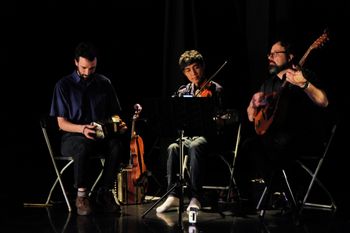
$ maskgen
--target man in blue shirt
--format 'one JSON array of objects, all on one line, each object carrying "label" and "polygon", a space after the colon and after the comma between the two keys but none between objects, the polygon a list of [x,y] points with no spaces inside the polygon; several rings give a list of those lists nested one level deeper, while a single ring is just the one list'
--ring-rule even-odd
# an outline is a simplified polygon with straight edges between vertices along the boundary
[{"label": "man in blue shirt", "polygon": [[108,78],[95,72],[97,64],[97,54],[93,45],[86,42],[82,42],[76,47],[74,60],[76,68],[72,73],[60,79],[55,85],[51,107],[50,116],[57,117],[58,126],[63,132],[61,144],[61,151],[63,156],[73,156],[74,160],[74,185],[77,190],[76,206],[78,215],[89,215],[92,211],[88,194],[87,183],[90,175],[89,166],[90,157],[96,155],[96,153],[101,152],[106,156],[105,160],[103,176],[101,179],[101,186],[97,193],[96,203],[107,212],[113,212],[120,211],[120,208],[115,201],[111,190],[113,187],[118,167],[121,161],[122,149],[122,135],[127,129],[125,123],[121,121],[118,132],[110,136],[101,138],[96,134],[97,130],[96,125],[90,124],[93,122],[106,122],[112,117],[121,114],[121,107],[113,86]]}]

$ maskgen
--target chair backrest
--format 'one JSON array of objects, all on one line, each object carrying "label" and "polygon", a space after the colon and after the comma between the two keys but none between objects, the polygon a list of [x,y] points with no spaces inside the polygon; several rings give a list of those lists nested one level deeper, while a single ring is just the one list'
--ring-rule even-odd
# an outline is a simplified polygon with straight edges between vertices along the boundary
[{"label": "chair backrest", "polygon": [[300,151],[298,158],[303,159],[314,159],[318,160],[327,156],[325,155],[328,154],[330,146],[332,145],[333,138],[334,138],[337,126],[336,122],[323,127],[325,127],[321,135],[317,135],[317,139],[313,141],[313,143],[308,144],[308,142],[305,142],[306,146],[303,146],[303,151]]},{"label": "chair backrest", "polygon": [[61,135],[59,131],[59,129],[56,118],[54,117],[47,116],[43,116],[40,120],[40,124],[43,135],[44,136],[47,147],[51,156],[55,158],[61,157],[60,150],[60,143]]},{"label": "chair backrest", "polygon": [[226,152],[235,150],[238,138],[240,137],[240,129],[241,125],[240,120],[240,114],[238,110],[232,109],[228,109],[220,116],[216,117],[216,134],[214,138],[214,143],[212,143],[212,148],[215,152],[219,151],[222,152]]},{"label": "chair backrest", "polygon": [[322,158],[324,158],[328,152],[334,138],[337,127],[337,126],[336,122],[332,127],[329,133],[330,133],[328,138],[324,143],[324,148],[325,148],[323,153]]}]

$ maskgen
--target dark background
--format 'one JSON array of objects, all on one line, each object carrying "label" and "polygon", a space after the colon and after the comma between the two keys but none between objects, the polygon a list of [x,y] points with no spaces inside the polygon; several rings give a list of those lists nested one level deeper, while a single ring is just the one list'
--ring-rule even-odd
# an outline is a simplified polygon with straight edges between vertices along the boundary
[{"label": "dark background", "polygon": [[39,118],[49,111],[53,87],[57,80],[74,69],[73,52],[77,43],[87,39],[93,41],[101,52],[97,70],[111,79],[117,91],[128,121],[132,116],[134,103],[143,105],[142,118],[147,119],[137,128],[145,143],[145,160],[149,168],[160,181],[164,182],[165,168],[163,151],[169,139],[162,134],[162,118],[161,103],[186,81],[180,74],[177,64],[179,55],[186,49],[198,49],[205,57],[208,75],[213,74],[226,60],[228,65],[213,79],[224,85],[226,96],[226,107],[242,111],[244,132],[251,132],[251,125],[245,124],[245,109],[253,92],[266,76],[266,55],[269,50],[269,43],[276,36],[284,34],[295,44],[300,57],[315,40],[329,27],[330,40],[323,48],[313,51],[305,65],[315,70],[326,85],[331,101],[331,108],[339,122],[336,140],[322,172],[341,206],[348,206],[345,189],[348,178],[347,167],[348,156],[346,111],[349,107],[347,66],[348,62],[348,1],[263,0],[201,1],[197,0],[131,1],[68,1],[49,0],[45,1],[10,1],[0,9],[1,50],[1,118],[2,126],[0,180],[1,190],[0,199],[16,204],[24,202],[43,201],[50,186],[50,180],[55,176],[39,126]]}]

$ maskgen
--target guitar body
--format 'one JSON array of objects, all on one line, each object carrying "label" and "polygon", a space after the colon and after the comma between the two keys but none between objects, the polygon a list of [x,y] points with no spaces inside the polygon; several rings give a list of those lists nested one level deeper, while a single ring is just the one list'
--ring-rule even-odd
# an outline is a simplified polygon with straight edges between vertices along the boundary
[{"label": "guitar body", "polygon": [[264,100],[267,104],[259,109],[258,113],[257,114],[254,119],[255,129],[255,130],[258,135],[262,135],[266,133],[267,130],[270,126],[272,124],[276,109],[277,109],[277,103],[278,103],[277,99],[278,97],[275,92],[266,96],[265,95],[265,100]]}]

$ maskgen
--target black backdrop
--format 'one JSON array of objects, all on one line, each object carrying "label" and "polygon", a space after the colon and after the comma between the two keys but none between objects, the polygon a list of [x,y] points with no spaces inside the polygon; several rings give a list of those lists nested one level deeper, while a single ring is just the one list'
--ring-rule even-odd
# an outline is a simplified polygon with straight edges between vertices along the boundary
[{"label": "black backdrop", "polygon": [[[159,105],[165,97],[170,96],[178,86],[186,81],[180,74],[177,65],[177,59],[184,50],[194,48],[200,50],[206,59],[208,75],[213,74],[224,61],[228,61],[228,65],[214,78],[225,87],[227,108],[239,109],[243,115],[250,96],[265,76],[266,59],[269,43],[274,36],[286,33],[295,43],[301,55],[327,26],[330,30],[330,40],[326,46],[312,55],[307,64],[318,72],[328,87],[334,109],[340,121],[340,132],[347,133],[345,110],[348,106],[346,93],[347,87],[347,72],[342,72],[346,66],[346,58],[349,51],[346,41],[346,25],[349,20],[347,14],[349,7],[347,1],[328,1],[324,2],[295,0],[269,1],[231,1],[205,2],[197,0],[161,1],[60,1],[24,1],[8,2],[0,11],[1,29],[1,56],[2,71],[0,99],[2,110],[1,118],[3,125],[1,147],[1,163],[0,172],[1,198],[13,200],[19,204],[25,201],[42,200],[49,189],[49,180],[53,178],[53,171],[40,130],[38,118],[49,111],[53,85],[60,77],[72,71],[73,67],[73,51],[76,44],[83,39],[92,40],[98,47],[101,55],[98,65],[98,71],[108,76],[115,86],[127,117],[132,117],[134,103],[140,103],[143,107],[142,117],[146,120],[139,124],[139,130],[145,141],[146,162],[158,179],[163,180],[165,171],[163,150],[169,139],[159,137],[157,128],[159,119]],[[338,137],[336,145],[324,172],[330,174],[329,182],[341,201],[346,203],[343,193],[343,179],[349,176],[346,172],[348,151],[344,137]],[[244,125],[245,132],[250,132],[250,125]]]}]

